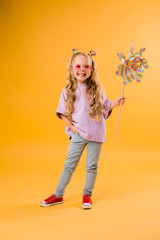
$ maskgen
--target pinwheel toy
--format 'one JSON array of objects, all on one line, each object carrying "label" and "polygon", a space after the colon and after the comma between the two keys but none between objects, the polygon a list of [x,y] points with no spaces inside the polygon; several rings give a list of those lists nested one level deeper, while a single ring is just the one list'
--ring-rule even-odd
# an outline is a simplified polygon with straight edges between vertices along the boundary
[{"label": "pinwheel toy", "polygon": [[[119,53],[116,55],[118,55],[121,62],[122,63],[118,65],[118,69],[116,72],[117,75],[121,76],[123,80],[122,95],[123,97],[124,93],[124,86],[133,81],[133,80],[137,80],[135,81],[140,82],[143,76],[143,75],[145,68],[148,68],[148,64],[146,59],[140,57],[145,50],[145,48],[141,48],[138,52],[134,53],[134,50],[133,43],[132,43],[129,54],[128,58],[126,59],[124,54],[123,53]],[[120,104],[118,119],[117,123],[117,127],[115,139],[115,145],[116,143],[120,117],[121,110],[121,106]]]}]

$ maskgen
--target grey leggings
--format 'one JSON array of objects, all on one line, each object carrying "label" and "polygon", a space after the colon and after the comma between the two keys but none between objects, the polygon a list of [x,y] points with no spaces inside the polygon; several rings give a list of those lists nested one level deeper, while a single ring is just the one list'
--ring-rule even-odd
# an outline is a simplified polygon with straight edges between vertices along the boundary
[{"label": "grey leggings", "polygon": [[86,140],[76,133],[72,133],[72,137],[70,142],[68,154],[65,163],[59,182],[55,193],[56,197],[62,197],[65,191],[66,186],[67,186],[71,179],[72,175],[76,168],[85,147],[87,144],[87,151],[86,168],[87,172],[86,177],[86,181],[85,186],[83,192],[84,195],[87,194],[91,196],[95,183],[97,176],[98,163],[101,150],[102,143],[100,142],[95,142]]}]

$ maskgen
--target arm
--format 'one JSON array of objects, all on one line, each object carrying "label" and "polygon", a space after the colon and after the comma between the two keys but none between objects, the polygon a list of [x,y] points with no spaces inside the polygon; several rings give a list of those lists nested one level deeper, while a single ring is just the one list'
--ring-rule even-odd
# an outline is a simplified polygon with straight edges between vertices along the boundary
[{"label": "arm", "polygon": [[79,133],[77,128],[69,122],[68,117],[62,114],[60,114],[61,119],[65,122],[65,123],[71,130],[73,132]]}]

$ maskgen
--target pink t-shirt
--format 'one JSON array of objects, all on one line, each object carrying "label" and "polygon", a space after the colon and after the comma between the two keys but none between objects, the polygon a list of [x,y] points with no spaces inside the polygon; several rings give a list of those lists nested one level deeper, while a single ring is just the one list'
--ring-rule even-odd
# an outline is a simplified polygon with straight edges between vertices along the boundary
[{"label": "pink t-shirt", "polygon": [[[74,103],[74,111],[72,114],[72,124],[78,129],[80,136],[87,140],[91,141],[100,142],[105,142],[106,140],[106,126],[105,121],[110,115],[112,111],[113,110],[109,111],[110,107],[112,101],[108,100],[105,95],[104,93],[103,96],[103,100],[106,110],[108,113],[107,117],[106,115],[105,117],[103,113],[101,121],[97,122],[96,122],[89,117],[90,108],[89,105],[89,100],[87,99],[85,91],[86,91],[86,85],[87,84],[83,83],[81,84],[77,84],[77,88],[75,92],[76,99]],[[66,107],[64,103],[65,98],[66,100],[66,95],[65,86],[61,94],[59,104],[56,113],[56,114],[61,120],[60,114],[65,114],[65,111]],[[66,125],[65,130],[65,131],[69,138],[71,138],[72,133],[70,128]]]}]

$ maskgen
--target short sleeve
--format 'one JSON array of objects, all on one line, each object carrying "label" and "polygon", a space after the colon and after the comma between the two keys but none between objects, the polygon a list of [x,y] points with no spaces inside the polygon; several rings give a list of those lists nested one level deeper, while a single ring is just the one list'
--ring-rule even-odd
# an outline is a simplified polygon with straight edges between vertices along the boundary
[{"label": "short sleeve", "polygon": [[61,114],[65,114],[66,107],[64,102],[66,98],[66,94],[65,87],[64,87],[61,94],[58,107],[56,113],[57,117],[61,119],[60,113]]},{"label": "short sleeve", "polygon": [[104,117],[105,119],[109,118],[110,114],[111,116],[112,110],[109,111],[112,101],[107,99],[105,94],[103,91],[103,100],[105,108],[105,109],[107,112],[106,116],[105,114]]}]

